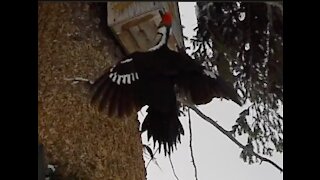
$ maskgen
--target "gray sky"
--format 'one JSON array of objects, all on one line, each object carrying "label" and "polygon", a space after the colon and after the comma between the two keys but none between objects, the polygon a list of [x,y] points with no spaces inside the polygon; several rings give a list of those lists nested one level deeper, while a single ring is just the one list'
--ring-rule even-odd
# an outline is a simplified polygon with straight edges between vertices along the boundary
[{"label": "gray sky", "polygon": [[[199,180],[209,180],[213,179],[222,180],[235,180],[283,180],[283,174],[270,164],[263,162],[260,166],[258,162],[250,166],[239,157],[241,150],[235,143],[230,140],[223,134],[210,124],[202,119],[190,109],[192,124],[192,135],[194,156],[197,167]],[[179,117],[186,133],[182,138],[182,143],[177,145],[177,150],[171,156],[176,173],[180,180],[194,180],[194,169],[192,165],[189,144],[189,134],[188,117]],[[225,129],[230,130],[236,119],[241,111],[248,106],[240,107],[234,103],[226,100],[214,99],[211,103],[204,105],[198,107],[203,113],[217,121]],[[147,180],[175,180],[168,157],[166,157],[162,154],[156,154],[156,161],[160,167],[157,166],[155,162],[151,162],[147,169]],[[179,2],[180,11],[182,23],[185,27],[183,31],[184,35],[191,38],[194,34],[193,28],[196,27],[195,2]],[[267,157],[283,167],[283,154],[278,153],[271,157]],[[143,143],[149,145],[153,146],[152,142],[147,142],[146,133],[143,133],[142,138]],[[144,116],[139,112],[139,119],[141,122],[146,114],[144,107],[142,111]],[[246,138],[238,138],[240,142],[245,144]],[[148,163],[150,158],[145,154],[145,162]],[[185,41],[186,46],[191,45]]]}]

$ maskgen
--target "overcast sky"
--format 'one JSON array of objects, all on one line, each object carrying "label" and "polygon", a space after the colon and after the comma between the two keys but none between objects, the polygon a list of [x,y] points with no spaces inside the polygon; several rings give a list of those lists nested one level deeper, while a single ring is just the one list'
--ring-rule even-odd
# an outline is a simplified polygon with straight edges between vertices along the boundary
[{"label": "overcast sky", "polygon": [[[241,150],[235,143],[230,140],[223,134],[210,124],[202,119],[190,109],[192,124],[192,134],[194,157],[198,172],[198,176],[199,180],[235,180],[283,180],[283,174],[273,166],[264,162],[262,164],[256,163],[252,165],[248,165],[239,157]],[[177,146],[178,150],[174,152],[171,156],[177,176],[181,180],[195,180],[194,175],[194,169],[192,165],[189,144],[189,134],[188,117],[179,117],[186,133],[182,138],[182,143]],[[230,130],[239,114],[247,105],[240,107],[234,103],[226,100],[215,99],[207,105],[198,106],[203,113],[217,121],[225,129]],[[151,161],[147,169],[147,180],[175,180],[170,164],[169,159],[162,154],[156,154],[156,163]],[[179,2],[180,11],[182,23],[185,27],[183,31],[184,35],[191,38],[194,34],[193,28],[196,27],[195,2]],[[283,154],[278,153],[269,158],[272,160],[283,168]],[[144,144],[150,145],[152,142],[147,142],[146,133],[143,133],[142,138]],[[140,122],[145,117],[138,113]],[[149,161],[148,155],[145,155],[145,160],[147,164]],[[245,137],[239,140],[245,145]],[[191,45],[185,41],[186,46]]]}]

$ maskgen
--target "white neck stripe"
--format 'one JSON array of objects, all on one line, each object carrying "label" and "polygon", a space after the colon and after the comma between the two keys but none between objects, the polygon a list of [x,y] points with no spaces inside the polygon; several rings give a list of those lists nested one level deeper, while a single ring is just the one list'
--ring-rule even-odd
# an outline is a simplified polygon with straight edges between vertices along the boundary
[{"label": "white neck stripe", "polygon": [[[148,50],[149,51],[153,51],[158,49],[163,46],[166,42],[167,36],[167,28],[164,26],[158,29],[158,33],[162,34],[161,40],[160,40],[158,44]],[[170,30],[171,32],[171,27]]]}]

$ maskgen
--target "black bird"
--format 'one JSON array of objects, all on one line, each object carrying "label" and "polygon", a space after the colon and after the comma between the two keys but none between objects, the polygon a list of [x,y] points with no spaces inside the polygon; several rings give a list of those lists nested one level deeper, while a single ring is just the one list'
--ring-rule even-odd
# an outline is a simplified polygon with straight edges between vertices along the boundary
[{"label": "black bird", "polygon": [[139,111],[143,106],[148,105],[147,114],[142,124],[142,131],[148,131],[148,138],[153,137],[154,142],[158,142],[160,152],[162,144],[164,149],[165,154],[169,154],[173,151],[173,147],[180,139],[180,134],[184,135],[184,130],[178,118],[179,114],[179,107],[177,101],[177,92],[184,95],[188,98],[189,102],[197,105],[209,103],[215,97],[229,99],[241,105],[238,95],[231,85],[227,83],[218,76],[198,63],[185,53],[170,50],[167,45],[170,33],[172,22],[172,16],[169,12],[161,13],[162,20],[158,28],[158,33],[161,37],[157,45],[144,52],[135,52],[127,56],[113,66],[107,69],[91,86],[92,95],[91,104],[96,105],[100,111],[105,111],[110,116],[116,116],[120,118],[129,115],[133,112]]}]

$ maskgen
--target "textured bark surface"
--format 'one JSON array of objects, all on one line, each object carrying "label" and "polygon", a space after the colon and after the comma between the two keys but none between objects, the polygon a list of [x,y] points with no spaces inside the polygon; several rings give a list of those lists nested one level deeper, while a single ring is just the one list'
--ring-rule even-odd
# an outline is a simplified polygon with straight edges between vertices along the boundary
[{"label": "textured bark surface", "polygon": [[[140,134],[137,129],[139,125],[136,114],[127,119],[115,119],[98,112],[88,104],[88,97],[79,85],[73,85],[63,78],[82,77],[92,79],[97,78],[107,66],[121,58],[121,52],[110,36],[105,31],[103,17],[108,13],[101,10],[100,5],[89,3],[58,3],[48,2],[39,4],[38,17],[38,48],[39,58],[38,62],[39,72],[38,97],[39,119],[38,131],[40,143],[43,143],[49,162],[59,166],[57,171],[63,177],[60,179],[76,179],[97,180],[101,179],[120,180],[140,180],[145,179],[145,172]],[[115,56],[118,51],[119,56]]]}]

